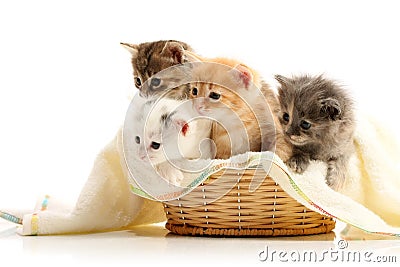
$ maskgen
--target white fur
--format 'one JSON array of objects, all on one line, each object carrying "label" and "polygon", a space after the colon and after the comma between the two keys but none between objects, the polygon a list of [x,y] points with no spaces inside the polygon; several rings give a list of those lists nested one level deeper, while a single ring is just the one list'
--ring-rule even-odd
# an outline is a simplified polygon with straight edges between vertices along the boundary
[{"label": "white fur", "polygon": [[[183,164],[183,159],[189,159],[210,158],[212,154],[211,144],[207,144],[209,140],[211,127],[211,122],[195,119],[191,107],[191,103],[171,99],[161,98],[157,100],[152,104],[148,104],[151,99],[138,98],[133,105],[132,113],[132,117],[131,131],[128,135],[130,139],[130,145],[133,146],[135,164],[143,165],[143,168],[154,168],[160,176],[175,185],[179,185],[184,176],[182,172],[188,171],[181,169],[188,164]],[[161,116],[165,114],[169,114],[168,123],[164,124],[161,121]],[[150,147],[152,142],[161,143],[160,148],[156,150]],[[182,127],[187,124],[188,128],[184,135],[182,131]],[[135,139],[136,135],[140,137],[140,144],[136,144]],[[200,143],[202,145],[200,152]],[[203,139],[206,144],[202,143]]]}]

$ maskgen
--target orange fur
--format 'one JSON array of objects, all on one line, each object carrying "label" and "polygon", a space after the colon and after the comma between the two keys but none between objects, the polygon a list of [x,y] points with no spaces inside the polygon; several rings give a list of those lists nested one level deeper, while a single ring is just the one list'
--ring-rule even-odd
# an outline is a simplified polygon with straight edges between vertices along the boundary
[{"label": "orange fur", "polygon": [[[264,82],[258,72],[235,59],[219,57],[217,58],[204,58],[190,51],[186,51],[189,61],[197,61],[221,64],[228,67],[233,68],[240,66],[248,70],[251,75],[251,80],[255,87],[259,89],[254,92],[256,94],[261,92],[262,98],[260,94],[257,99],[251,103],[247,103],[237,94],[238,84],[231,81],[227,81],[227,75],[223,72],[221,67],[211,65],[195,70],[195,76],[211,83],[220,83],[229,85],[230,90],[222,86],[213,85],[210,89],[210,84],[198,82],[191,85],[191,87],[197,86],[199,90],[199,94],[195,97],[190,93],[190,98],[204,97],[205,100],[211,91],[219,93],[223,96],[220,102],[228,107],[238,115],[246,129],[250,151],[258,151],[262,150],[261,144],[273,140],[274,147],[268,147],[269,150],[275,150],[275,153],[284,161],[288,159],[292,153],[289,145],[283,136],[278,117],[280,113],[280,106],[277,97],[268,84]],[[232,156],[232,148],[228,132],[219,124],[214,122],[212,126],[211,139],[215,142],[216,148],[216,158],[226,159]],[[205,109],[217,109],[222,107],[206,100],[207,105]],[[270,123],[274,124],[274,132],[270,129],[266,129],[265,123]],[[272,113],[272,117],[268,118],[268,114],[262,113]],[[241,153],[247,152],[243,150]]]},{"label": "orange fur", "polygon": [[[199,97],[206,97],[206,92],[216,92],[222,95],[220,103],[216,104],[211,102],[205,102],[205,109],[212,109],[216,110],[225,106],[234,112],[240,119],[246,131],[249,151],[261,151],[261,131],[256,116],[252,107],[248,104],[235,92],[218,85],[198,82],[191,84],[199,90]],[[211,139],[215,142],[216,148],[216,158],[226,159],[232,156],[232,149],[230,137],[228,132],[223,125],[217,122],[212,123]],[[246,152],[245,150],[240,153]]]},{"label": "orange fur", "polygon": [[[189,94],[192,99],[196,98],[194,104],[195,108],[201,111],[202,109],[207,113],[208,111],[216,113],[221,112],[234,112],[239,118],[242,124],[239,123],[236,127],[230,129],[231,133],[224,129],[223,122],[228,128],[230,122],[221,120],[222,124],[217,122],[213,122],[211,135],[211,139],[215,142],[216,148],[216,158],[226,159],[235,154],[242,153],[249,151],[261,151],[261,130],[260,126],[262,122],[258,121],[268,110],[264,110],[261,103],[263,99],[258,99],[253,103],[247,103],[244,97],[240,96],[246,91],[243,84],[232,78],[233,73],[225,72],[240,63],[234,60],[224,59],[219,58],[214,61],[220,62],[224,62],[225,67],[215,64],[205,64],[193,70],[195,79],[201,80],[191,84],[191,88],[197,88],[198,92],[197,95]],[[237,147],[232,147],[230,138],[232,133],[242,130],[243,135],[239,142],[249,142],[243,145],[248,149],[236,151]],[[219,100],[215,101],[209,97],[211,92],[221,95]],[[250,90],[256,91],[250,93],[256,93],[257,88],[253,86]],[[268,107],[265,101],[264,106]]]},{"label": "orange fur", "polygon": [[188,57],[189,61],[194,61],[209,62],[216,63],[228,66],[232,68],[238,66],[236,65],[241,65],[248,69],[251,73],[253,77],[252,82],[259,88],[263,87],[262,86],[262,80],[260,75],[257,71],[253,69],[241,62],[235,59],[229,58],[220,57],[212,58],[206,58],[198,55],[191,51],[185,51],[185,55]]}]

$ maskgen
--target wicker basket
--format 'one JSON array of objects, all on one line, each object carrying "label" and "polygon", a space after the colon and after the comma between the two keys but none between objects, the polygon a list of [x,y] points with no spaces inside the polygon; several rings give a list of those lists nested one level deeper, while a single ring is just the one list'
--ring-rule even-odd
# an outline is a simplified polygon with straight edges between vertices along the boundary
[{"label": "wicker basket", "polygon": [[[292,198],[260,168],[241,170],[223,170],[211,176],[208,180],[180,199],[163,203],[167,218],[166,228],[173,233],[181,235],[222,236],[282,236],[318,234],[330,232],[335,226],[335,220],[308,209]],[[261,182],[260,186],[253,192],[249,192],[249,187],[252,180]]]}]

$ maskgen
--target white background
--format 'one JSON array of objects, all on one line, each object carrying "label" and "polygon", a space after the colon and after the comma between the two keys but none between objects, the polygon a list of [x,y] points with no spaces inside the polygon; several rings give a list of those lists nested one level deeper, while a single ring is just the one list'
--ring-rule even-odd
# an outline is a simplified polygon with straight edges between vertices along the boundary
[{"label": "white background", "polygon": [[269,82],[274,73],[287,75],[299,73],[325,74],[344,83],[359,104],[397,127],[400,49],[399,28],[400,23],[399,8],[395,1],[199,1],[38,1],[0,1],[0,207],[33,207],[37,197],[45,193],[73,199],[78,195],[89,173],[96,155],[112,138],[123,122],[130,96],[134,91],[130,54],[119,45],[120,41],[135,43],[165,39],[175,39],[187,42],[201,55],[234,57],[259,70]]}]

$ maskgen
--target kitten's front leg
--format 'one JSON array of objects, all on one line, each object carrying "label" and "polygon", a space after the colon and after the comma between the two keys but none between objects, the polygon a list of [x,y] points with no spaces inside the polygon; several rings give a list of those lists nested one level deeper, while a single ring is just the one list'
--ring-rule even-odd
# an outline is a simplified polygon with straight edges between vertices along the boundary
[{"label": "kitten's front leg", "polygon": [[310,163],[310,159],[307,155],[301,154],[296,154],[292,156],[286,163],[294,172],[302,174],[300,173],[302,173],[306,170]]},{"label": "kitten's front leg", "polygon": [[326,180],[327,185],[336,191],[340,189],[343,185],[345,180],[346,164],[346,159],[342,157],[337,157],[339,158],[332,158],[328,160],[328,166]]}]

